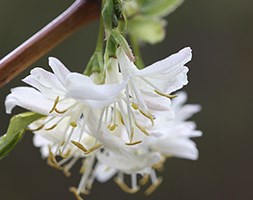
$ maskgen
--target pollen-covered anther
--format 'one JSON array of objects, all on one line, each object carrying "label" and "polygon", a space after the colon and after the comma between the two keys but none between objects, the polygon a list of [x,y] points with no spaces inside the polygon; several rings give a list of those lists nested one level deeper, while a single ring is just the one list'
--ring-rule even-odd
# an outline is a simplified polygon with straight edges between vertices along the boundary
[{"label": "pollen-covered anther", "polygon": [[58,103],[59,103],[60,97],[58,95],[56,99],[55,99],[52,109],[48,112],[51,113],[55,110]]},{"label": "pollen-covered anther", "polygon": [[139,191],[140,188],[139,187],[131,188],[127,185],[124,183],[126,182],[124,182],[119,178],[115,178],[114,180],[117,185],[125,192],[128,193],[133,194]]},{"label": "pollen-covered anther", "polygon": [[67,112],[69,110],[67,109],[63,110],[59,110],[56,108],[54,109],[56,113],[61,114],[63,114]]},{"label": "pollen-covered anther", "polygon": [[135,124],[138,129],[143,133],[148,136],[150,135],[146,129],[138,124],[136,120],[135,123]]},{"label": "pollen-covered anther", "polygon": [[131,146],[137,145],[143,142],[141,141],[135,141],[137,142],[133,142],[125,143],[126,145]]},{"label": "pollen-covered anther", "polygon": [[95,145],[89,149],[87,150],[86,154],[88,154],[102,147],[104,145],[100,144],[96,144],[98,145]]},{"label": "pollen-covered anther", "polygon": [[63,172],[66,177],[70,177],[71,175],[71,173],[68,169],[64,168],[63,167]]},{"label": "pollen-covered anther", "polygon": [[72,192],[77,200],[84,200],[80,195],[78,192],[76,187],[71,187],[70,186],[69,191]]},{"label": "pollen-covered anther", "polygon": [[139,181],[139,184],[142,186],[148,183],[150,176],[148,174],[144,175]]},{"label": "pollen-covered anther", "polygon": [[153,114],[147,113],[146,113],[140,109],[139,108],[140,113],[151,121],[153,127],[154,125],[154,120],[155,118],[151,115]]},{"label": "pollen-covered anther", "polygon": [[49,131],[54,129],[54,127],[55,129],[58,124],[55,124],[50,127],[48,128],[45,128],[46,131]]},{"label": "pollen-covered anther", "polygon": [[83,147],[85,146],[80,143],[76,141],[71,141],[72,145],[73,144],[85,153],[89,152],[88,151],[85,147]]},{"label": "pollen-covered anther", "polygon": [[60,152],[60,156],[63,158],[67,158],[71,153],[71,150],[70,149],[65,153],[64,154],[61,150]]},{"label": "pollen-covered anther", "polygon": [[152,168],[156,170],[163,170],[166,159],[166,158],[167,157],[163,156],[160,162],[153,165]]},{"label": "pollen-covered anther", "polygon": [[49,155],[47,159],[47,164],[52,167],[59,170],[62,170],[62,168],[63,167],[59,166],[54,154],[52,153],[51,148],[50,146],[48,147],[49,151]]},{"label": "pollen-covered anther", "polygon": [[157,90],[153,90],[159,95],[170,99],[177,97],[177,95],[165,94]]},{"label": "pollen-covered anther", "polygon": [[73,126],[71,127],[76,128],[78,126],[76,122],[72,121],[71,123],[70,121],[70,126]]},{"label": "pollen-covered anther", "polygon": [[149,195],[155,191],[159,186],[162,182],[162,178],[160,177],[159,177],[156,182],[153,183],[149,188],[145,190],[144,194],[147,195]]},{"label": "pollen-covered anther", "polygon": [[113,131],[119,126],[117,124],[110,124],[110,126],[109,124],[107,128],[111,131]]},{"label": "pollen-covered anther", "polygon": [[28,131],[32,131],[32,132],[41,130],[45,125],[43,124],[38,127],[33,129],[29,128],[25,129]]},{"label": "pollen-covered anther", "polygon": [[138,110],[139,108],[139,106],[137,104],[133,103],[131,105],[134,110]]}]

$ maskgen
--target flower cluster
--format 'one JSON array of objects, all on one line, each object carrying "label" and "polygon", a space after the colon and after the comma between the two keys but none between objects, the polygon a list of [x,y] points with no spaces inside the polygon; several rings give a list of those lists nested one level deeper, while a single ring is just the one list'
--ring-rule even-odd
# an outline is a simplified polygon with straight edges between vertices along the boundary
[{"label": "flower cluster", "polygon": [[[23,81],[32,87],[18,87],[13,89],[6,99],[6,109],[9,114],[16,105],[43,115],[44,117],[32,123],[29,128],[34,134],[34,145],[40,148],[43,157],[47,159],[47,163],[51,166],[62,171],[68,176],[73,165],[82,159],[82,166],[80,170],[82,177],[78,186],[70,189],[79,200],[81,194],[88,194],[95,179],[103,183],[115,176],[115,182],[125,191],[131,193],[137,192],[143,184],[151,183],[145,192],[147,195],[153,192],[163,179],[157,176],[157,170],[162,168],[167,158],[177,157],[195,160],[199,157],[195,143],[189,138],[201,136],[202,132],[195,130],[195,123],[186,120],[201,109],[199,105],[184,105],[186,98],[186,94],[181,92],[176,94],[173,93],[187,84],[187,76],[188,68],[184,65],[191,60],[191,48],[185,48],[177,53],[140,70],[135,65],[129,58],[120,45],[116,52],[116,57],[110,57],[105,67],[105,79],[103,84],[97,84],[91,76],[71,72],[56,58],[49,58],[49,64],[53,73],[35,67]],[[130,182],[126,181],[125,176],[130,176]]]}]

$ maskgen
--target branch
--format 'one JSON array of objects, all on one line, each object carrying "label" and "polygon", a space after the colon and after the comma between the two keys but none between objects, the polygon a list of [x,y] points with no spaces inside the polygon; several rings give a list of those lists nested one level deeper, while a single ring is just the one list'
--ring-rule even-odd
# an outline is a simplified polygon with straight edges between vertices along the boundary
[{"label": "branch", "polygon": [[10,53],[2,59],[0,61],[0,87],[7,83],[48,52],[68,36],[74,32],[81,27],[94,20],[98,18],[100,13],[100,0],[76,0],[68,9],[46,26],[41,30]]}]

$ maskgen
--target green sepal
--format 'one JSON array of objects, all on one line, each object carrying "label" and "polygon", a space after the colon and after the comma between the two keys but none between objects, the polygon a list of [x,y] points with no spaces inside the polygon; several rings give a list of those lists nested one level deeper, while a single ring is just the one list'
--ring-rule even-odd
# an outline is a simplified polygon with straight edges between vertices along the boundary
[{"label": "green sepal", "polygon": [[114,9],[113,8],[113,0],[106,0],[106,1],[102,10],[102,15],[105,31],[105,39],[108,39],[111,33],[112,28],[113,24]]},{"label": "green sepal", "polygon": [[184,0],[146,0],[138,0],[140,7],[140,13],[146,16],[164,17],[172,12],[183,3]]},{"label": "green sepal", "polygon": [[103,71],[103,56],[101,51],[95,51],[90,59],[84,72],[85,75],[90,76],[91,74],[96,72],[97,73],[101,73],[99,72]]},{"label": "green sepal", "polygon": [[112,31],[112,35],[117,44],[119,44],[124,50],[126,54],[131,61],[134,61],[135,59],[135,58],[132,52],[131,48],[130,48],[128,43],[124,36],[117,30],[113,29]]},{"label": "green sepal", "polygon": [[30,112],[26,112],[14,116],[11,118],[8,129],[6,134],[1,137],[0,138],[0,160],[7,156],[7,154],[14,149],[18,142],[21,140],[27,126],[33,122],[45,116],[42,115],[37,113]]}]

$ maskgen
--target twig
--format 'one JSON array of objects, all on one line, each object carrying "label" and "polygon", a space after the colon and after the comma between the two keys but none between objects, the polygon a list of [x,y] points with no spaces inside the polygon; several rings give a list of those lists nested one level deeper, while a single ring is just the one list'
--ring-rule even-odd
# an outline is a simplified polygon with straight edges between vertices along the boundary
[{"label": "twig", "polygon": [[48,52],[68,36],[75,31],[81,27],[94,20],[98,18],[100,13],[100,0],[76,0],[68,9],[46,26],[41,30],[10,53],[2,59],[0,61],[0,87],[7,83],[40,58]]}]

